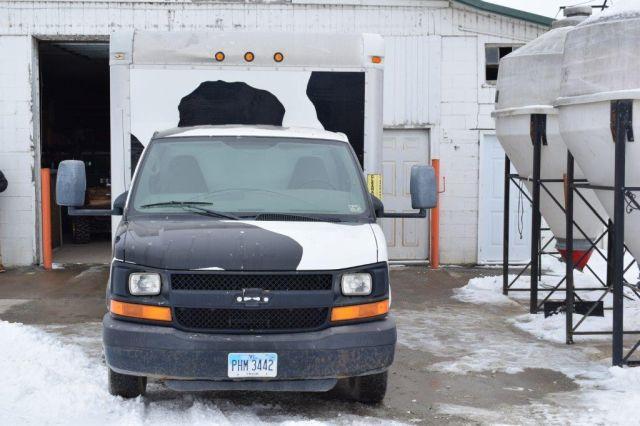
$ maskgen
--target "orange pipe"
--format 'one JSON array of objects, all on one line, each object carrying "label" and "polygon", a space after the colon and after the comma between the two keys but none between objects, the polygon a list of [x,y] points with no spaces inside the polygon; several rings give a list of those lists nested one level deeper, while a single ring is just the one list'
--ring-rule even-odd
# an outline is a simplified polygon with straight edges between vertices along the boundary
[{"label": "orange pipe", "polygon": [[41,171],[41,203],[42,225],[42,236],[43,258],[43,267],[47,270],[52,270],[52,241],[51,218],[51,176],[50,169],[44,167]]},{"label": "orange pipe", "polygon": [[430,266],[433,270],[439,268],[439,197],[440,167],[439,159],[432,159],[432,165],[435,170],[436,181],[438,186],[437,191],[438,191],[437,198],[437,204],[435,208],[431,209],[430,234]]}]

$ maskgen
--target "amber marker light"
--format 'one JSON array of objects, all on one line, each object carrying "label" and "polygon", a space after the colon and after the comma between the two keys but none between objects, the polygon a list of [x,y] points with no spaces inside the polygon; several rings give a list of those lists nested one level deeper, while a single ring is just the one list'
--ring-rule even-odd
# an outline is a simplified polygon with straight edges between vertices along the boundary
[{"label": "amber marker light", "polygon": [[251,52],[247,52],[244,54],[244,58],[246,62],[251,62],[255,59],[255,55]]},{"label": "amber marker light", "polygon": [[356,305],[337,307],[333,307],[331,314],[331,321],[334,322],[368,318],[379,316],[388,313],[389,309],[389,300],[384,300],[378,302]]},{"label": "amber marker light", "polygon": [[150,320],[168,322],[172,320],[171,311],[169,307],[165,307],[139,304],[127,303],[114,300],[110,300],[110,312],[113,314],[126,317]]},{"label": "amber marker light", "polygon": [[378,56],[372,56],[371,61],[371,62],[375,64],[379,64],[382,63],[382,57]]},{"label": "amber marker light", "polygon": [[273,57],[275,62],[279,63],[283,61],[284,59],[284,55],[280,52],[276,52]]},{"label": "amber marker light", "polygon": [[215,53],[214,57],[216,61],[220,62],[224,61],[225,57],[225,54],[222,52],[220,51]]}]

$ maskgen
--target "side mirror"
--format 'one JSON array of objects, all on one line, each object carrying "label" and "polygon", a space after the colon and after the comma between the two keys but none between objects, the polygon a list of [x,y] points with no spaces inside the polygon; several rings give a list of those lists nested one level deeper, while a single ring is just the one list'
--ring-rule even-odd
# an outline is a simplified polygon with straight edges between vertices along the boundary
[{"label": "side mirror", "polygon": [[113,215],[122,215],[124,211],[125,206],[128,195],[128,191],[126,191],[118,196],[115,200],[113,204]]},{"label": "side mirror", "polygon": [[85,202],[86,182],[86,175],[84,162],[77,160],[65,160],[60,163],[58,167],[56,183],[56,203],[61,206],[74,207],[79,207],[83,206]]},{"label": "side mirror", "polygon": [[[122,194],[116,199],[112,210],[98,209],[84,209],[80,208],[85,204],[86,180],[86,175],[84,162],[77,160],[63,160],[58,167],[56,185],[56,204],[68,207],[68,214],[71,216],[99,216],[122,215],[127,193]],[[120,209],[117,205],[121,205]]]},{"label": "side mirror", "polygon": [[372,195],[373,204],[376,217],[381,218],[425,218],[427,215],[427,210],[436,207],[438,196],[438,187],[434,168],[426,165],[414,165],[411,169],[410,188],[412,208],[420,211],[416,213],[406,213],[384,212],[384,208],[381,201]]},{"label": "side mirror", "polygon": [[414,165],[411,169],[410,190],[413,209],[430,209],[436,207],[437,203],[437,193],[438,191],[435,170],[433,167],[425,165]]}]

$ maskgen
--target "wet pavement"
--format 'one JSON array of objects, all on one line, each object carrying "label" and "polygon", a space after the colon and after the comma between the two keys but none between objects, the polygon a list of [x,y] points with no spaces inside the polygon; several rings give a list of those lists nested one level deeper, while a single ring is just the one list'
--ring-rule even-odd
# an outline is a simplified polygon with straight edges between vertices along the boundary
[{"label": "wet pavement", "polygon": [[[381,406],[369,406],[343,401],[339,394],[260,394],[252,393],[202,394],[197,397],[213,400],[222,411],[257,405],[263,406],[260,416],[277,422],[293,415],[324,420],[336,420],[336,416],[360,416],[398,420],[405,423],[441,423],[464,424],[489,421],[506,421],[521,422],[528,414],[530,408],[558,393],[573,391],[578,388],[570,371],[559,368],[553,362],[566,359],[572,369],[579,369],[591,356],[562,345],[539,341],[510,325],[507,319],[525,312],[523,306],[487,306],[467,304],[451,298],[453,291],[475,277],[498,274],[497,270],[452,268],[435,271],[422,267],[392,267],[393,311],[399,326],[399,342],[391,372],[387,397]],[[106,310],[104,299],[108,270],[106,265],[81,266],[75,265],[52,271],[36,269],[16,269],[0,275],[0,320],[35,325],[57,336],[62,342],[79,345],[98,363],[102,362],[100,342],[100,320]],[[159,383],[152,383],[144,400],[151,402],[169,401],[178,408],[190,401],[182,395],[172,392]],[[594,359],[605,356],[600,350],[593,348],[592,353]],[[531,409],[532,420],[541,414]],[[545,360],[548,353],[553,358]]]}]

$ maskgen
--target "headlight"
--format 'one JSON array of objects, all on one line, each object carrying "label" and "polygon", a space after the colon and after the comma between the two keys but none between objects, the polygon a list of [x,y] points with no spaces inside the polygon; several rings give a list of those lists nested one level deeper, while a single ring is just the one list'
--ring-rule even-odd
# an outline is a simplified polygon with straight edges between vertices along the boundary
[{"label": "headlight", "polygon": [[365,296],[371,294],[372,290],[372,276],[368,273],[349,273],[342,276],[341,286],[343,295],[352,296]]},{"label": "headlight", "polygon": [[155,273],[133,273],[129,275],[129,291],[132,295],[143,296],[157,295],[160,294],[161,286],[161,278],[159,274]]}]

